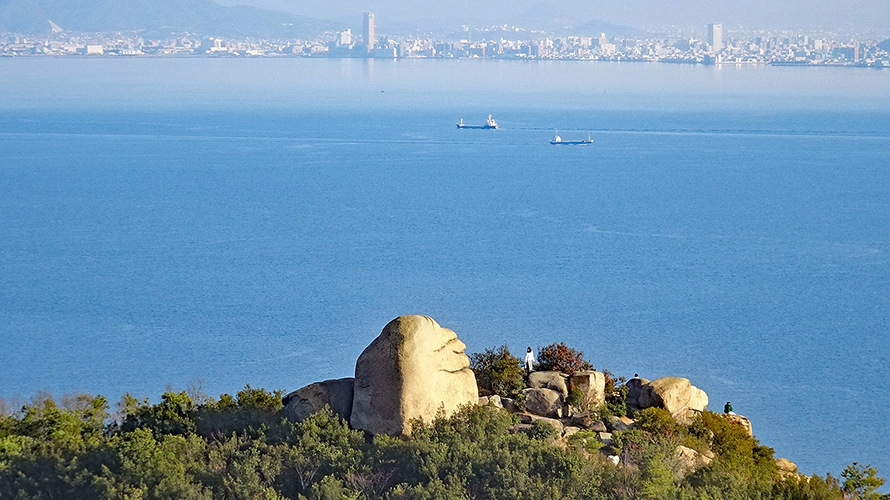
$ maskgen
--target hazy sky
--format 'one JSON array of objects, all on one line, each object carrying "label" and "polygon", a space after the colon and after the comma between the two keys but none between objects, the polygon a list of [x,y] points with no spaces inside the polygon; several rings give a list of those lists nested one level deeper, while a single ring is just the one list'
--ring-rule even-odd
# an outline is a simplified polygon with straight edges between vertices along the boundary
[{"label": "hazy sky", "polygon": [[[822,26],[827,29],[867,28],[890,35],[890,0],[683,0],[679,2],[668,0],[568,0],[560,2],[550,1],[545,3],[578,17],[579,23],[595,19],[637,27],[648,26],[695,25],[717,22],[730,26],[789,28]],[[216,0],[225,5],[250,5],[320,18],[342,18],[348,16],[359,16],[366,11],[374,12],[378,18],[378,24],[386,20],[444,19],[473,21],[505,22],[541,4],[541,0],[454,0],[447,2],[428,0],[340,0],[333,2],[323,2],[304,0]]]}]

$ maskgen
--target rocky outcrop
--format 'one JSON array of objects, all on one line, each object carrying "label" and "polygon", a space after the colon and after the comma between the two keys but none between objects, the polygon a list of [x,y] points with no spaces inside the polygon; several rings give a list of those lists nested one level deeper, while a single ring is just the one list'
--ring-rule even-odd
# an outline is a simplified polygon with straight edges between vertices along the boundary
[{"label": "rocky outcrop", "polygon": [[582,401],[582,407],[587,409],[596,408],[605,404],[605,374],[594,371],[582,371],[571,375],[569,378],[569,386],[570,390],[577,390],[581,393]]},{"label": "rocky outcrop", "polygon": [[499,408],[504,408],[500,395],[492,395],[490,396],[485,396],[479,397],[478,402],[479,406],[485,406],[490,405]]},{"label": "rocky outcrop", "polygon": [[798,474],[798,466],[793,462],[787,459],[781,458],[776,458],[775,461],[779,474],[783,479],[787,479],[805,477]]},{"label": "rocky outcrop", "polygon": [[350,421],[352,427],[373,433],[393,435],[410,434],[410,420],[419,419],[430,422],[441,409],[447,417],[460,406],[478,403],[478,391],[474,374],[469,367],[469,359],[464,351],[466,347],[453,331],[442,327],[428,316],[400,316],[387,324],[379,336],[362,352],[356,364],[353,405]]},{"label": "rocky outcrop", "polygon": [[597,440],[602,444],[607,446],[611,446],[614,444],[613,437],[612,433],[608,432],[597,432]]},{"label": "rocky outcrop", "polygon": [[[633,430],[637,423],[633,418],[613,416],[601,422],[598,408],[605,403],[605,374],[594,371],[583,371],[569,375],[559,372],[532,372],[529,377],[529,386],[513,399],[496,395],[479,397],[476,381],[464,345],[453,331],[442,327],[431,318],[424,316],[402,316],[390,322],[379,335],[362,353],[356,363],[355,377],[324,381],[308,385],[290,393],[283,399],[285,416],[292,421],[301,421],[327,405],[339,416],[349,421],[351,426],[374,434],[408,435],[413,420],[429,422],[439,415],[448,416],[463,405],[486,405],[515,413],[521,423],[514,425],[512,432],[540,433],[540,421],[550,426],[562,437],[552,441],[558,446],[567,446],[579,440],[587,446],[595,439],[602,445],[600,453],[614,453],[613,432]],[[636,377],[627,381],[626,406],[632,412],[651,407],[665,408],[681,424],[689,425],[707,408],[708,395],[685,378],[667,377],[651,381]],[[682,476],[708,464],[714,456],[709,450],[702,453],[680,445],[671,464],[673,472]],[[778,458],[776,464],[781,476],[801,478],[793,462]],[[753,437],[751,422],[743,415],[717,414],[744,429]],[[569,395],[574,402],[579,393],[581,397],[580,409],[568,405]],[[565,438],[579,433],[582,428],[586,431],[570,440]]]},{"label": "rocky outcrop", "polygon": [[562,434],[564,430],[564,425],[559,419],[545,417],[543,416],[526,413],[521,413],[518,415],[520,423],[527,424],[533,424],[536,422],[542,422],[551,426],[560,434]]},{"label": "rocky outcrop", "polygon": [[677,377],[664,377],[641,385],[635,405],[641,409],[652,407],[663,407],[674,415],[687,408],[700,411],[704,411],[707,407],[708,399],[704,391],[691,385],[688,379]]},{"label": "rocky outcrop", "polygon": [[607,432],[608,430],[604,422],[600,421],[598,421],[589,427],[589,429],[595,432]]},{"label": "rocky outcrop", "polygon": [[563,399],[561,394],[555,390],[543,388],[526,388],[521,393],[524,397],[523,403],[526,410],[533,414],[551,418],[561,418],[563,415]]},{"label": "rocky outcrop", "polygon": [[354,378],[344,378],[313,383],[290,393],[283,398],[285,416],[292,421],[299,422],[321,409],[327,405],[339,416],[349,422],[352,410]]},{"label": "rocky outcrop", "polygon": [[691,394],[689,400],[685,403],[685,408],[701,412],[701,411],[705,411],[708,405],[708,397],[704,390],[694,386],[691,386]]},{"label": "rocky outcrop", "polygon": [[568,397],[568,386],[567,384],[568,376],[564,373],[553,371],[539,371],[528,374],[528,384],[530,388],[544,388],[553,390],[558,392],[564,397]]},{"label": "rocky outcrop", "polygon": [[502,407],[509,412],[512,413],[519,411],[517,407],[514,399],[505,397],[501,397],[500,400]]},{"label": "rocky outcrop", "polygon": [[798,466],[793,462],[787,459],[781,458],[776,458],[775,460],[778,470],[789,473],[796,474],[798,471]]},{"label": "rocky outcrop", "polygon": [[599,422],[595,413],[588,411],[573,413],[570,418],[571,425],[586,429],[589,428],[596,423]]},{"label": "rocky outcrop", "polygon": [[628,417],[624,417],[612,416],[606,424],[610,431],[622,431],[631,430],[636,428],[636,421]]},{"label": "rocky outcrop", "polygon": [[633,413],[641,410],[642,409],[639,404],[639,399],[643,386],[649,383],[649,380],[637,377],[635,377],[628,380],[625,384],[628,390],[626,395],[625,402],[628,412],[629,413]]},{"label": "rocky outcrop", "polygon": [[753,437],[753,433],[752,426],[750,420],[746,417],[741,415],[733,414],[719,413],[720,416],[732,422],[737,425],[739,425],[745,429],[749,435]]}]

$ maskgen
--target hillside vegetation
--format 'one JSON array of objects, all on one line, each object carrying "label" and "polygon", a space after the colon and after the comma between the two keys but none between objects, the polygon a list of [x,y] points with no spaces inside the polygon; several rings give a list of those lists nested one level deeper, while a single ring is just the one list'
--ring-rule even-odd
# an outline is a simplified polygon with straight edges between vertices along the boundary
[{"label": "hillside vegetation", "polygon": [[[45,396],[0,419],[0,499],[282,499],[638,499],[812,499],[881,498],[874,491],[882,482],[874,469],[854,464],[845,469],[842,480],[822,476],[782,478],[776,470],[771,451],[725,420],[706,412],[692,426],[679,426],[669,416],[652,410],[639,417],[640,428],[616,435],[616,446],[627,460],[616,466],[594,449],[589,450],[584,435],[555,440],[553,429],[545,423],[521,430],[508,412],[489,406],[472,406],[426,425],[417,424],[410,438],[371,437],[353,429],[326,409],[301,422],[292,424],[282,414],[281,393],[247,387],[233,396],[223,394],[217,401],[203,395],[168,391],[157,405],[125,395],[113,417],[105,397],[71,396],[61,404]],[[709,448],[716,454],[711,464],[684,476],[671,452],[681,442],[700,449]]]}]

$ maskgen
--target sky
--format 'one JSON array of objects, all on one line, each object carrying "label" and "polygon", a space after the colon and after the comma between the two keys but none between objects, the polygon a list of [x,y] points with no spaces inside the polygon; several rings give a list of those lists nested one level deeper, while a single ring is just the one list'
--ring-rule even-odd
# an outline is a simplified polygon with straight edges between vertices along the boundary
[{"label": "sky", "polygon": [[449,20],[469,23],[473,22],[506,23],[530,10],[559,10],[578,17],[578,24],[594,19],[635,27],[658,27],[696,25],[718,22],[725,25],[752,28],[851,30],[865,29],[890,35],[890,0],[682,0],[678,2],[670,0],[567,0],[563,1],[543,0],[454,0],[447,2],[428,0],[341,0],[334,2],[314,2],[306,0],[216,0],[223,5],[249,5],[319,18],[340,19],[359,16],[364,12],[374,12],[380,24],[387,19],[400,21],[423,20]]}]

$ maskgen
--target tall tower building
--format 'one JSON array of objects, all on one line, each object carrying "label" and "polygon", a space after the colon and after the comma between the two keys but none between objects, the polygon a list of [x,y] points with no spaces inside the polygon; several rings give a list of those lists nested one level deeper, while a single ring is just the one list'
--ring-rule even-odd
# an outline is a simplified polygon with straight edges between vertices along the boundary
[{"label": "tall tower building", "polygon": [[723,31],[722,24],[715,23],[708,25],[708,42],[714,52],[718,52],[723,49]]},{"label": "tall tower building", "polygon": [[364,41],[366,52],[371,53],[375,47],[375,19],[373,13],[365,13],[364,18]]}]

